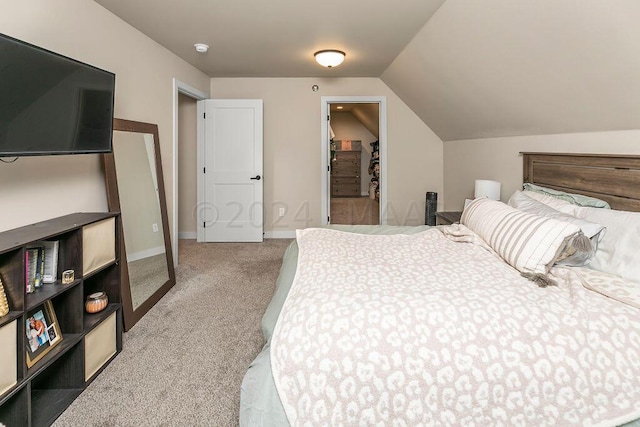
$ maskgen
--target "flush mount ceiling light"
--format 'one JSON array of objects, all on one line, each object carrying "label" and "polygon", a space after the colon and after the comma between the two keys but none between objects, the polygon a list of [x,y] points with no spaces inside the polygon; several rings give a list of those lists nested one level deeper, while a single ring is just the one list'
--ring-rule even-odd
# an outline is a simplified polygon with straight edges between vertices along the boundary
[{"label": "flush mount ceiling light", "polygon": [[208,51],[209,47],[207,44],[201,43],[196,43],[195,45],[194,43],[195,50],[199,53],[205,53]]},{"label": "flush mount ceiling light", "polygon": [[345,56],[346,56],[344,52],[337,50],[322,50],[315,53],[314,56],[317,62],[321,65],[328,68],[334,67],[340,65],[344,60]]}]

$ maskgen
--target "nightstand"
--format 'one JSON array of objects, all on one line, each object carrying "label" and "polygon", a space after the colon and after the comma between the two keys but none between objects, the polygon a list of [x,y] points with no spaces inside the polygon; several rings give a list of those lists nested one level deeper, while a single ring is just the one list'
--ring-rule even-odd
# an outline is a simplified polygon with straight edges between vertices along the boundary
[{"label": "nightstand", "polygon": [[447,211],[443,212],[436,212],[436,225],[449,225],[455,223],[459,223],[462,215],[462,211]]}]

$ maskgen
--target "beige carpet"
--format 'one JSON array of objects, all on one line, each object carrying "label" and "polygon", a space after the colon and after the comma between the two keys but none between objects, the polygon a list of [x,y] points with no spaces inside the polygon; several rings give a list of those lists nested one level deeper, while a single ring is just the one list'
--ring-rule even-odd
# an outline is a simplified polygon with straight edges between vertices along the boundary
[{"label": "beige carpet", "polygon": [[238,420],[241,381],[248,366],[262,347],[260,320],[272,295],[284,251],[290,240],[271,239],[262,243],[240,244],[236,243],[200,244],[190,241],[179,241],[180,266],[176,270],[177,284],[132,330],[124,334],[124,350],[57,420],[54,426],[237,426]]},{"label": "beige carpet", "polygon": [[330,220],[331,224],[343,224],[352,225],[356,224],[363,225],[379,225],[379,204],[378,200],[373,200],[368,197],[358,197],[352,198],[346,197],[332,197],[330,201]]}]

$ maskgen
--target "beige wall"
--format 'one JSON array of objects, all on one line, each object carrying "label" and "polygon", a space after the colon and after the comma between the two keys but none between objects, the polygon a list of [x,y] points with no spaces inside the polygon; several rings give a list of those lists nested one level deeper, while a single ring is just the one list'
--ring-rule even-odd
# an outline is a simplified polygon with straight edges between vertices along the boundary
[{"label": "beige wall", "polygon": [[195,210],[197,199],[197,100],[179,93],[178,128],[178,148],[179,152],[178,161],[178,230],[180,238],[196,238],[196,221]]},{"label": "beige wall", "polygon": [[362,145],[361,156],[361,194],[368,195],[369,184],[371,176],[368,171],[371,157],[372,148],[370,144],[378,139],[371,133],[365,127],[354,115],[349,112],[333,112],[331,115],[331,125],[335,135],[335,140],[341,140],[345,139],[354,140],[360,140]]},{"label": "beige wall", "polygon": [[[424,200],[426,191],[441,192],[443,187],[442,142],[379,78],[338,78],[332,79],[304,78],[212,78],[211,83],[211,98],[260,98],[264,100],[264,175],[265,231],[277,233],[307,226],[316,226],[320,224],[321,176],[321,96],[387,96],[388,144],[388,196],[389,202],[388,223],[416,225],[424,222]],[[275,223],[278,206],[287,206],[286,216]],[[316,83],[321,89],[315,93],[310,88]]]},{"label": "beige wall", "polygon": [[[94,2],[85,0],[65,0],[53,2],[44,0],[19,1],[9,0],[3,2],[0,18],[0,32],[116,73],[115,117],[158,124],[168,207],[172,202],[172,95],[172,77],[204,91],[209,87],[209,78]],[[103,211],[107,209],[103,177],[99,155],[24,157],[11,164],[0,163],[0,231],[78,211]],[[172,212],[169,208],[170,224]]]},{"label": "beige wall", "polygon": [[444,209],[449,210],[459,210],[463,207],[464,199],[473,196],[475,178],[496,180],[502,183],[501,199],[506,202],[511,194],[522,185],[522,157],[518,154],[523,151],[544,152],[604,153],[617,154],[640,154],[640,130],[627,131],[528,136],[449,141],[444,143],[444,178],[446,199]]}]

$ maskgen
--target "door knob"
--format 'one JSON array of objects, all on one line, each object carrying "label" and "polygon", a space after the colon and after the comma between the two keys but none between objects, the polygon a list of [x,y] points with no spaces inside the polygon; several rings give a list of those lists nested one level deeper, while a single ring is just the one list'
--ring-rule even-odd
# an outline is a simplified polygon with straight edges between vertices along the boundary
[{"label": "door knob", "polygon": [[256,175],[256,176],[249,179],[254,180],[260,180],[261,178],[261,176],[260,175]]}]

